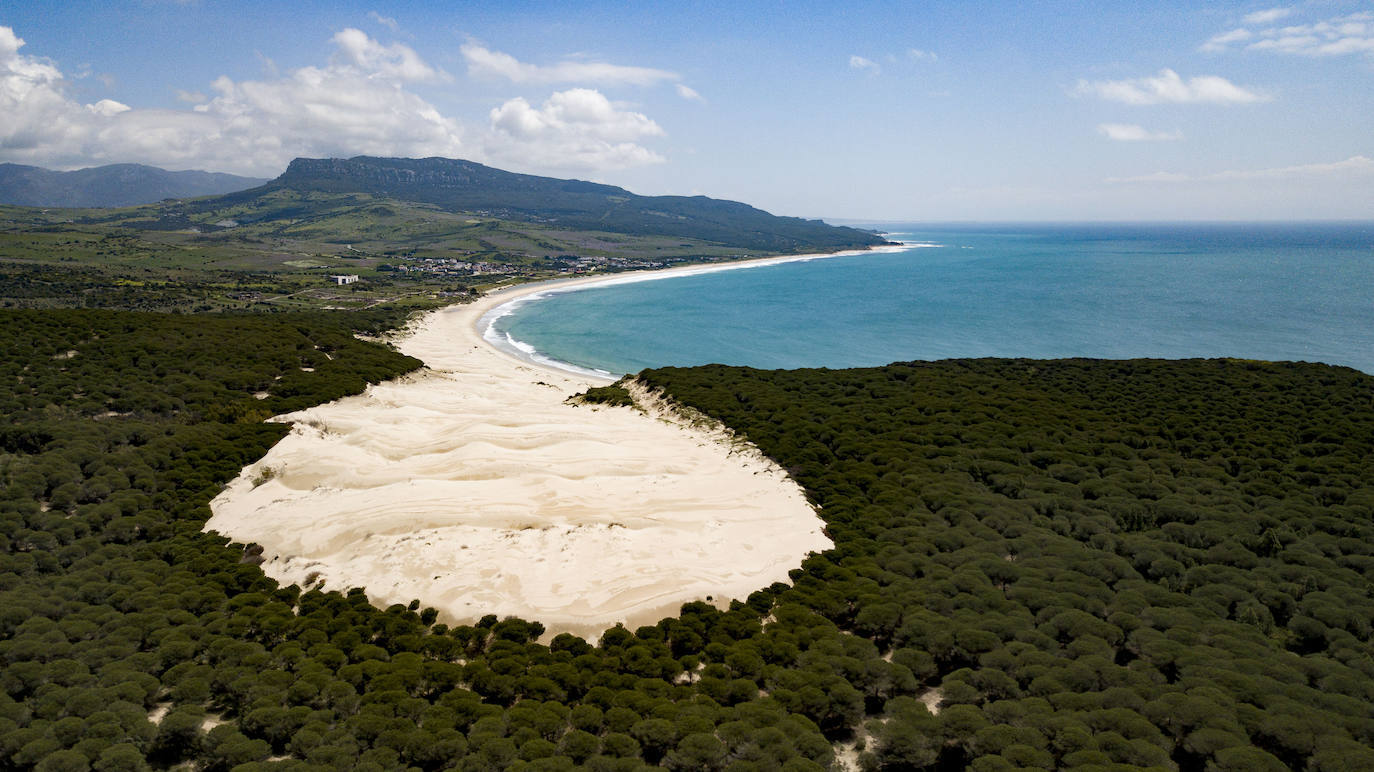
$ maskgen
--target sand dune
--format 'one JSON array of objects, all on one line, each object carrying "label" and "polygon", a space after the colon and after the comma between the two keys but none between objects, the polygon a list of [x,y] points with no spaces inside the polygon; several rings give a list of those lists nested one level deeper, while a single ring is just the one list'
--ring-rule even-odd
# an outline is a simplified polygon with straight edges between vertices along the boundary
[{"label": "sand dune", "polygon": [[293,432],[216,497],[207,529],[264,546],[264,571],[285,583],[322,583],[331,590],[362,586],[379,605],[417,600],[439,609],[443,622],[462,623],[490,613],[541,621],[550,630],[593,636],[620,621],[632,627],[653,622],[690,600],[741,598],[786,576],[808,553],[832,546],[798,486],[752,449],[651,406],[649,411],[568,405],[565,399],[603,381],[532,365],[485,344],[475,327],[488,308],[534,289],[526,287],[429,314],[395,341],[399,349],[426,362],[426,369],[355,396],[279,418],[293,423]]}]

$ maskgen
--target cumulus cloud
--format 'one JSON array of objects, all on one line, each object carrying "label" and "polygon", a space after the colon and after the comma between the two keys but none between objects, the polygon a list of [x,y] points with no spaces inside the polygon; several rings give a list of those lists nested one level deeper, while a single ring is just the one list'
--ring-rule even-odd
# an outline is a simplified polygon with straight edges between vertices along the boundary
[{"label": "cumulus cloud", "polygon": [[1277,7],[1269,9],[1253,12],[1244,16],[1243,19],[1244,23],[1251,25],[1258,25],[1269,24],[1291,15],[1295,10],[1290,7]]},{"label": "cumulus cloud", "polygon": [[705,99],[694,89],[684,84],[676,84],[676,90],[680,97],[692,101],[705,102]]},{"label": "cumulus cloud", "polygon": [[1342,161],[1248,170],[1230,170],[1202,175],[1162,172],[1132,177],[1107,178],[1108,183],[1166,183],[1281,181],[1320,180],[1338,178],[1374,178],[1374,159],[1363,156],[1353,156]]},{"label": "cumulus cloud", "polygon": [[1093,95],[1107,100],[1136,105],[1148,105],[1166,103],[1190,103],[1241,104],[1268,101],[1269,96],[1235,84],[1220,76],[1200,76],[1184,79],[1171,69],[1163,69],[1156,76],[1114,81],[1079,81],[1075,93]]},{"label": "cumulus cloud", "polygon": [[645,86],[679,79],[679,75],[669,71],[644,67],[618,65],[601,62],[566,60],[550,65],[537,65],[520,61],[513,56],[470,42],[460,49],[472,75],[503,78],[515,83],[548,84],[574,82],[604,84],[623,84]]},{"label": "cumulus cloud", "polygon": [[[557,92],[537,107],[522,98],[510,99],[491,112],[488,125],[471,132],[410,89],[411,83],[443,81],[448,76],[402,44],[385,45],[352,28],[333,36],[335,52],[326,64],[267,74],[258,80],[216,79],[205,92],[181,90],[179,97],[194,104],[188,109],[144,109],[105,99],[86,104],[74,98],[57,63],[21,52],[24,42],[10,28],[0,26],[0,159],[60,168],[135,161],[175,169],[196,168],[259,175],[277,175],[293,157],[370,155],[494,159],[531,169],[602,170],[663,162],[663,157],[640,143],[665,134],[648,116],[611,101],[594,89],[578,88]],[[677,84],[682,97],[700,99],[688,86]]]},{"label": "cumulus cloud", "polygon": [[877,62],[858,55],[851,55],[848,62],[848,66],[852,69],[867,72],[875,75],[880,73],[882,68]]},{"label": "cumulus cloud", "polygon": [[25,43],[11,28],[0,26],[0,152],[11,159],[34,160],[42,158],[44,149],[56,138],[67,144],[80,139],[97,119],[99,114],[67,98],[64,93],[64,78],[57,66],[47,59],[29,56],[19,53]]},{"label": "cumulus cloud", "polygon": [[130,110],[129,106],[114,100],[107,99],[103,99],[93,104],[86,105],[86,109],[95,115],[108,118]]},{"label": "cumulus cloud", "polygon": [[568,169],[598,169],[621,168],[663,162],[662,156],[637,143],[642,139],[664,135],[663,129],[646,115],[619,107],[595,89],[576,88],[555,93],[537,109],[522,97],[512,98],[490,112],[490,132],[486,148],[489,156],[525,167],[531,166]]},{"label": "cumulus cloud", "polygon": [[[1328,57],[1358,54],[1374,56],[1374,12],[1361,12],[1332,18],[1315,23],[1258,28],[1291,14],[1291,9],[1275,9],[1248,15],[1244,20],[1248,26],[1214,36],[1202,45],[1202,51],[1220,52],[1242,47],[1247,50],[1314,57]],[[1265,16],[1278,11],[1286,11],[1278,16]]]},{"label": "cumulus cloud", "polygon": [[1161,132],[1148,130],[1138,125],[1130,124],[1104,123],[1098,126],[1098,132],[1115,141],[1137,142],[1142,141],[1170,141],[1182,139],[1182,132]]},{"label": "cumulus cloud", "polygon": [[933,52],[915,48],[910,48],[907,52],[908,57],[914,60],[937,61],[939,57]]},{"label": "cumulus cloud", "polygon": [[425,63],[412,48],[398,43],[388,46],[383,45],[356,28],[348,28],[335,35],[332,41],[339,47],[335,58],[359,70],[381,78],[412,82],[421,82],[447,79],[447,75]]},{"label": "cumulus cloud", "polygon": [[49,60],[21,53],[24,42],[9,27],[0,27],[0,157],[59,168],[134,160],[171,168],[200,168],[254,174],[277,174],[292,157],[315,155],[460,155],[464,147],[459,124],[404,87],[407,82],[443,77],[406,46],[385,46],[355,30],[345,30],[333,38],[338,51],[327,66],[302,68],[269,79],[237,82],[225,76],[213,82],[212,95],[189,110],[139,109],[104,99],[87,106],[69,96],[61,70]]}]

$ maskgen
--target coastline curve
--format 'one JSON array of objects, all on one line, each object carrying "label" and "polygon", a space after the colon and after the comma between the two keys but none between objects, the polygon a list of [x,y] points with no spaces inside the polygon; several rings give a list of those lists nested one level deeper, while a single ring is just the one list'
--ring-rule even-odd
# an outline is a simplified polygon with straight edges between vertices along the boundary
[{"label": "coastline curve", "polygon": [[[545,283],[495,292],[471,304],[432,311],[393,340],[398,349],[427,363],[420,372],[367,388],[366,393],[272,419],[292,423],[292,432],[215,498],[206,529],[263,546],[263,571],[285,584],[336,590],[363,587],[377,605],[419,603],[438,609],[441,621],[461,624],[492,613],[541,622],[548,630],[594,637],[610,626],[652,624],[693,600],[728,601],[787,578],[807,555],[833,546],[801,488],[770,460],[722,432],[664,411],[573,405],[567,399],[613,376],[568,370],[490,344],[482,321],[500,307],[550,289]],[[609,280],[607,276],[559,284],[569,290]],[[634,274],[610,280],[647,280]]]},{"label": "coastline curve", "polygon": [[552,296],[613,286],[772,266],[782,264],[852,256],[902,252],[934,244],[914,243],[845,251],[771,257],[716,263],[570,279],[561,279],[516,286],[497,291],[492,296],[502,298],[477,320],[478,334],[494,348],[530,364],[583,376],[612,380],[624,374],[580,365],[562,360],[510,335],[507,331],[496,329],[499,321],[514,314],[521,307]]}]

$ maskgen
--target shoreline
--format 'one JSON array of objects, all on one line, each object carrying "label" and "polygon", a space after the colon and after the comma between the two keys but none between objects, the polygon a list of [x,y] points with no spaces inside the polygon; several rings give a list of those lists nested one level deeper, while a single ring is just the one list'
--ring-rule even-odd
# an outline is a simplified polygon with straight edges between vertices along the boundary
[{"label": "shoreline", "polygon": [[702,599],[721,605],[781,581],[810,554],[832,548],[819,516],[784,470],[719,427],[701,427],[644,398],[640,409],[569,405],[566,398],[615,378],[576,372],[516,355],[484,338],[483,322],[494,310],[549,292],[870,252],[790,256],[536,283],[497,290],[471,303],[435,310],[414,321],[392,339],[398,349],[425,362],[423,370],[367,389],[363,394],[271,419],[292,423],[291,433],[215,497],[205,529],[263,546],[263,571],[284,584],[341,591],[360,586],[380,608],[417,599],[448,624],[468,624],[487,614],[519,617],[545,625],[547,637],[564,631],[592,639],[617,623],[633,628],[675,615],[683,603]]},{"label": "shoreline", "polygon": [[775,256],[734,261],[624,272],[606,275],[553,279],[501,288],[485,294],[466,306],[480,306],[483,312],[476,321],[477,334],[495,349],[522,362],[566,375],[599,379],[609,384],[623,375],[566,362],[538,350],[523,341],[501,340],[494,327],[497,320],[514,312],[520,306],[554,295],[625,284],[638,283],[736,270],[744,270],[788,263],[873,254],[893,254],[932,245],[921,243],[901,244],[835,252]]}]

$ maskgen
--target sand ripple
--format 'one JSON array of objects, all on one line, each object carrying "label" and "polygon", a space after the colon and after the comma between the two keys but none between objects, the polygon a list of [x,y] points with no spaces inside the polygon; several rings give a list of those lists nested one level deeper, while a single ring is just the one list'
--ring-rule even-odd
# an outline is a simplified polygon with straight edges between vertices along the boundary
[{"label": "sand ripple", "polygon": [[264,546],[264,571],[285,583],[323,582],[328,589],[362,586],[381,605],[419,600],[453,624],[492,613],[541,620],[550,630],[592,635],[615,623],[650,624],[688,600],[738,598],[786,577],[808,553],[832,546],[800,489],[770,462],[714,433],[662,413],[568,405],[563,400],[592,384],[589,379],[533,367],[483,344],[473,326],[495,299],[431,314],[397,343],[400,349],[427,362],[428,370],[368,389],[367,393],[282,417],[294,424],[292,433],[216,498],[207,529]]}]

